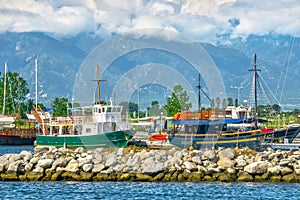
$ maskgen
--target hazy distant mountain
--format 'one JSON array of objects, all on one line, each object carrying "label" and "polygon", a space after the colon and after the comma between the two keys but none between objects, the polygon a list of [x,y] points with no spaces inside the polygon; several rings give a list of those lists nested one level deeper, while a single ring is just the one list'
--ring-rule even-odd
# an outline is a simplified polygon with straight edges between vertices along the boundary
[{"label": "hazy distant mountain", "polygon": [[[244,86],[240,91],[241,100],[247,98],[249,93],[252,74],[248,70],[253,67],[253,56],[256,51],[258,56],[257,63],[257,67],[262,70],[260,75],[273,93],[283,104],[297,104],[299,109],[300,103],[300,90],[299,85],[300,81],[300,54],[295,52],[300,52],[300,39],[287,36],[249,36],[246,41],[239,39],[233,40],[227,44],[219,44],[216,46],[209,44],[201,44],[210,55],[220,70],[223,77],[228,96],[237,97],[237,90],[229,88],[232,86]],[[8,70],[18,72],[27,80],[32,95],[35,96],[35,81],[34,60],[38,58],[38,68],[39,92],[43,94],[43,101],[52,99],[63,96],[70,97],[73,86],[74,78],[83,60],[94,47],[99,44],[102,40],[96,36],[87,34],[81,34],[75,37],[61,39],[41,33],[5,33],[0,35],[0,62],[3,67],[0,70],[3,74],[4,68],[4,62],[7,62]],[[139,64],[154,62],[171,63],[174,67],[186,64],[181,60],[172,61],[169,54],[162,52],[158,54],[151,52],[141,51],[133,53],[122,58],[113,63],[108,73],[112,73],[113,69],[117,69],[119,74],[123,69],[118,69],[119,64],[129,67],[134,67]],[[197,76],[193,78],[197,81]]]}]

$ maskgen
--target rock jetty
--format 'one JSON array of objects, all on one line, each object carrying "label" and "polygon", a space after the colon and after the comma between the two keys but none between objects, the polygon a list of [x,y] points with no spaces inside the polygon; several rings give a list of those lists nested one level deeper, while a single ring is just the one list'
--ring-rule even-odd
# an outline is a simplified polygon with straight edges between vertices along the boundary
[{"label": "rock jetty", "polygon": [[245,148],[222,148],[215,150],[210,149],[196,150],[191,151],[184,149],[179,150],[174,148],[167,150],[160,150],[140,149],[132,147],[115,149],[103,149],[87,150],[80,148],[73,150],[51,147],[35,147],[34,152],[24,151],[18,154],[5,154],[0,157],[0,175],[2,181],[213,181],[230,182],[234,181],[251,182],[300,182],[300,151],[274,151],[269,149],[262,152],[258,152]]}]

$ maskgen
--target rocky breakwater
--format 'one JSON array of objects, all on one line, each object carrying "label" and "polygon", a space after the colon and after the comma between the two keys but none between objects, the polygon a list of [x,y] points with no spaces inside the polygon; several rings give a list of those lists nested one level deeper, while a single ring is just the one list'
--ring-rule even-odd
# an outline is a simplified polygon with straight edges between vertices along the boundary
[{"label": "rocky breakwater", "polygon": [[172,149],[168,150],[130,149],[130,148],[86,150],[82,148],[78,148],[74,151],[62,148],[58,149],[53,147],[36,147],[34,152],[24,151],[19,154],[5,154],[0,157],[0,173],[2,181],[67,181],[71,180],[80,181],[220,181],[224,182],[239,181],[294,182],[300,182],[300,151],[294,151],[286,152],[284,151],[274,151],[270,149],[263,152],[256,152],[246,148],[238,149],[198,150],[193,151]]}]

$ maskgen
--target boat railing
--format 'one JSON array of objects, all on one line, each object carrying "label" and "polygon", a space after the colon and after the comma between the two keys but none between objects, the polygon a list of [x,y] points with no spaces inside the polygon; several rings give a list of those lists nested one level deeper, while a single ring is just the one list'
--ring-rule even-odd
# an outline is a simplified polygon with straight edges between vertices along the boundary
[{"label": "boat railing", "polygon": [[75,116],[77,117],[73,117],[73,120],[75,124],[82,124],[89,123],[93,123],[93,120],[92,116]]}]

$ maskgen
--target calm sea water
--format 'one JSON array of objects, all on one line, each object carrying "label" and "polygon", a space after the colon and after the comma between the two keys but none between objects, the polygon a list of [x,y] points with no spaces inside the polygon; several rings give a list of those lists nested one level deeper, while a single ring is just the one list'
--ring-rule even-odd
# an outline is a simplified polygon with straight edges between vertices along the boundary
[{"label": "calm sea water", "polygon": [[33,152],[34,148],[32,145],[20,146],[16,146],[4,145],[0,145],[0,156],[4,154],[15,153],[20,153],[22,150],[31,151]]},{"label": "calm sea water", "polygon": [[[206,199],[210,199],[253,200],[263,199],[261,200],[286,199],[291,200],[300,199],[300,184],[276,183],[230,183],[208,182],[185,183],[165,182],[150,183],[136,182],[0,182],[0,199],[72,199],[110,199],[114,200],[129,199],[149,199],[153,200],[166,199],[194,199]],[[13,147],[9,146],[0,146],[0,156],[4,153],[18,153],[24,150],[33,151],[33,146],[17,146]]]},{"label": "calm sea water", "polygon": [[114,200],[129,199],[149,199],[153,200],[168,199],[199,199],[203,200],[207,199],[211,200],[215,199],[250,200],[255,200],[260,199],[264,200],[283,199],[294,200],[300,198],[300,186],[297,184],[288,184],[278,183],[274,184],[268,183],[222,183],[214,182],[210,183],[206,182],[190,183],[149,183],[127,182],[0,182],[1,199],[71,199],[110,199]]}]

